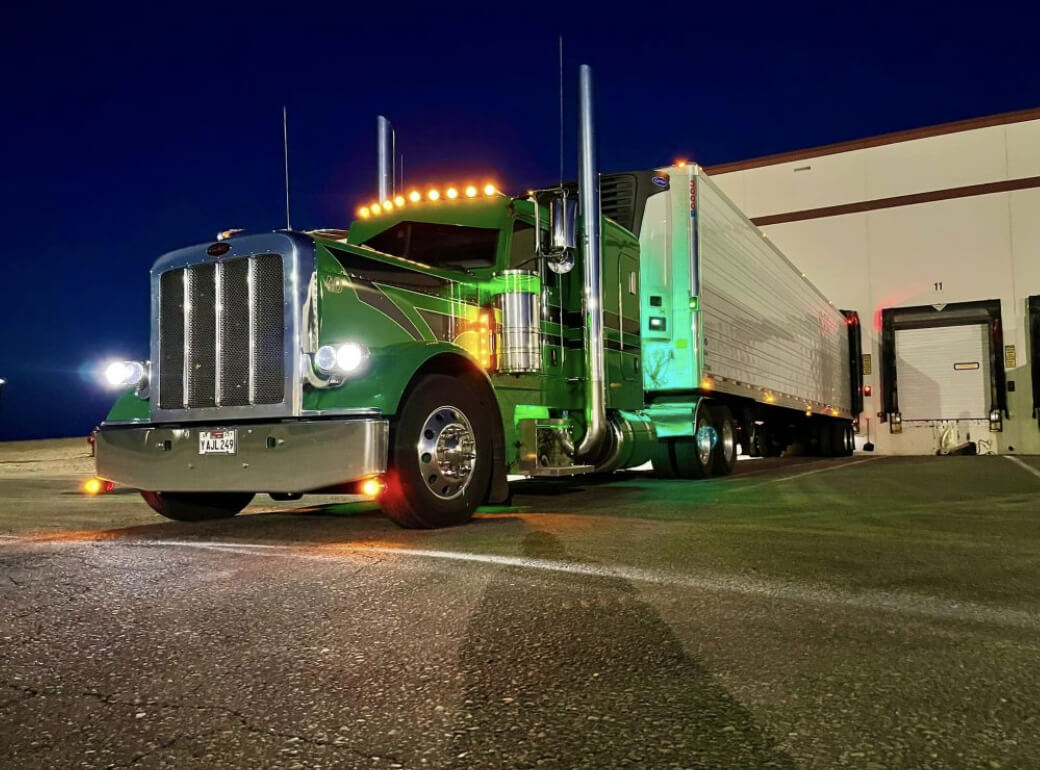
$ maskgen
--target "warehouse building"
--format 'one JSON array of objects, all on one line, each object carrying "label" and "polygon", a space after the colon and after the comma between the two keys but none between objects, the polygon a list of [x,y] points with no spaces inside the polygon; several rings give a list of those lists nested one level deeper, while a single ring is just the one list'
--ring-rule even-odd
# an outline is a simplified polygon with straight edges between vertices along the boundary
[{"label": "warehouse building", "polygon": [[839,307],[858,310],[863,319],[866,397],[858,444],[871,440],[879,453],[930,454],[972,442],[979,452],[1040,454],[1040,127],[1040,108],[868,138],[708,168],[713,178],[782,251]]}]

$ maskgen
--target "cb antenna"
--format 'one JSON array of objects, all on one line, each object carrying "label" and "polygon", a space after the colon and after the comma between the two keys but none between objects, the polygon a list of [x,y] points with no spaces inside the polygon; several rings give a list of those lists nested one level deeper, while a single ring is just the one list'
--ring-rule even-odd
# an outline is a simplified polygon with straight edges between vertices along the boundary
[{"label": "cb antenna", "polygon": [[283,146],[284,168],[285,200],[286,229],[291,231],[290,206],[289,172],[288,157],[287,122],[287,107],[283,104]]},{"label": "cb antenna", "polygon": [[562,189],[564,178],[564,84],[563,61],[563,36],[559,34],[558,41],[559,65],[559,152],[560,174],[560,186]]}]

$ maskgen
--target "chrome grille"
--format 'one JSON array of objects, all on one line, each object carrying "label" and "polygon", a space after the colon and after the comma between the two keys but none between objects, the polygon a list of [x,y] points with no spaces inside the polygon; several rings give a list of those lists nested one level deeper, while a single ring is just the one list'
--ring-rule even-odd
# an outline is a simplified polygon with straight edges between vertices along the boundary
[{"label": "chrome grille", "polygon": [[229,259],[221,263],[202,263],[166,272],[160,276],[159,299],[159,404],[162,409],[205,408],[275,404],[285,401],[284,320],[284,285],[281,255],[267,254],[254,257]]}]

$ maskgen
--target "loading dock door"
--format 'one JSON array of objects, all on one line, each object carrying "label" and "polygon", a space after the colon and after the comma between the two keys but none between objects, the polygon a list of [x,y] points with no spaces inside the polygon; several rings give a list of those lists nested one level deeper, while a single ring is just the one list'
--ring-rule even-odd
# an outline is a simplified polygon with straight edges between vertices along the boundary
[{"label": "loading dock door", "polygon": [[899,403],[903,420],[934,420],[987,419],[990,386],[988,328],[985,323],[914,329],[896,329],[895,334]]}]

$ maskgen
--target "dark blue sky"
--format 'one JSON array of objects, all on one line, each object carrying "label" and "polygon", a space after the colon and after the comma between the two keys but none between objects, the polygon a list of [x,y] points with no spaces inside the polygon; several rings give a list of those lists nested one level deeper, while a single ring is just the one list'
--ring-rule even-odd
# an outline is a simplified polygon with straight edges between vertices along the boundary
[{"label": "dark blue sky", "polygon": [[[567,174],[574,175],[574,90],[578,63],[593,64],[597,85],[600,161],[604,170],[646,167],[682,156],[710,164],[981,115],[1040,105],[1037,21],[1025,4],[915,5],[684,3],[635,2],[599,12],[572,3],[429,5],[419,14],[401,2],[290,3],[241,5],[61,4],[45,2],[6,5],[0,16],[0,96],[3,106],[3,247],[0,278],[0,376],[8,379],[0,404],[0,435],[5,439],[84,434],[104,416],[110,398],[86,372],[106,357],[147,357],[149,265],[166,250],[210,239],[227,226],[266,231],[283,226],[281,105],[288,105],[294,226],[345,226],[356,205],[371,198],[375,185],[374,116],[382,111],[394,120],[409,182],[493,176],[508,190],[551,181],[558,173],[557,33],[565,35]],[[558,18],[530,15],[534,9],[557,11]]]}]

